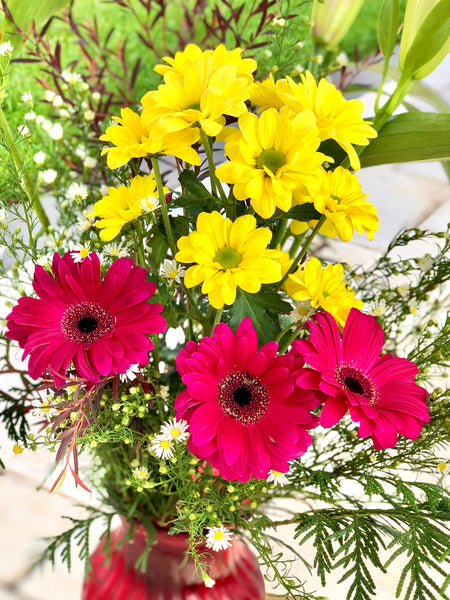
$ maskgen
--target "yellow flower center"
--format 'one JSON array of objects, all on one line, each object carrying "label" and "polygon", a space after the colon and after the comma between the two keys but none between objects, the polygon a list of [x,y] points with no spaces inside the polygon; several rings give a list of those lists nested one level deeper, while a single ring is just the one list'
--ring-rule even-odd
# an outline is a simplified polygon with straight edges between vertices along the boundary
[{"label": "yellow flower center", "polygon": [[177,271],[174,269],[172,269],[169,274],[169,276],[171,279],[175,279],[177,275]]},{"label": "yellow flower center", "polygon": [[170,432],[171,436],[175,439],[178,438],[178,437],[181,433],[180,429],[176,428],[172,428]]},{"label": "yellow flower center", "polygon": [[222,248],[216,253],[215,260],[217,262],[225,269],[229,269],[237,267],[240,263],[242,258],[241,254],[232,248],[225,247]]},{"label": "yellow flower center", "polygon": [[446,470],[446,466],[447,466],[445,462],[440,462],[438,465],[438,469],[442,472],[444,472]]},{"label": "yellow flower center", "polygon": [[256,168],[262,169],[265,167],[271,171],[275,175],[282,166],[286,164],[286,159],[285,155],[278,151],[273,149],[267,149],[262,151],[258,158],[256,160]]},{"label": "yellow flower center", "polygon": [[161,443],[161,447],[164,449],[168,449],[170,446],[170,441],[168,440],[162,440]]},{"label": "yellow flower center", "polygon": [[214,538],[215,540],[219,540],[223,539],[223,532],[220,530],[214,532]]},{"label": "yellow flower center", "polygon": [[80,253],[80,255],[83,259],[89,256],[90,250],[86,248],[81,248]]}]

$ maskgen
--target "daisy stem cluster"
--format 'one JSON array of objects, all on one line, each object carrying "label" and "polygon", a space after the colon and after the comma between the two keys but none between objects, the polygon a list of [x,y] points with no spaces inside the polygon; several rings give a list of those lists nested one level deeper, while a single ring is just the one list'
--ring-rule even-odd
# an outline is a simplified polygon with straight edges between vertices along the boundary
[{"label": "daisy stem cluster", "polygon": [[22,156],[13,138],[8,121],[3,110],[2,106],[0,106],[0,131],[6,146],[10,154],[16,170],[17,175],[20,177],[21,184],[25,193],[30,201],[37,216],[44,232],[47,231],[50,224],[46,213],[41,203],[37,193],[36,188],[32,181]]}]

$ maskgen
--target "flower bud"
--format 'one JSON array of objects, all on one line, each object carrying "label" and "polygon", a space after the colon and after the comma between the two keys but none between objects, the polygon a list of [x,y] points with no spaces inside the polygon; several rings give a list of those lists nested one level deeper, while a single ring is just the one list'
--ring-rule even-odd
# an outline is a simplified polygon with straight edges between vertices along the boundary
[{"label": "flower bud", "polygon": [[327,49],[331,50],[335,49],[347,32],[355,20],[363,4],[363,0],[324,0],[321,2],[314,0],[311,17],[313,23],[311,32],[313,43],[324,46]]},{"label": "flower bud", "polygon": [[422,79],[432,72],[450,51],[450,39],[448,35],[448,23],[450,18],[448,11],[448,0],[408,0],[406,5],[405,16],[400,47],[399,65],[401,70],[414,79]]}]

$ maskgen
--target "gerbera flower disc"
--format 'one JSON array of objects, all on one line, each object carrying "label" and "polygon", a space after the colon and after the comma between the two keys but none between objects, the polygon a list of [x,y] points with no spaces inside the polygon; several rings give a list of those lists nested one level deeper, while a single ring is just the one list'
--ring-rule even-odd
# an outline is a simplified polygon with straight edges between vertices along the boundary
[{"label": "gerbera flower disc", "polygon": [[177,356],[177,369],[187,389],[181,392],[175,400],[176,417],[188,421],[191,434],[187,442],[188,449],[197,457],[210,463],[224,479],[246,481],[251,477],[266,479],[272,469],[283,474],[289,470],[288,461],[301,456],[312,442],[308,430],[316,426],[317,418],[309,412],[320,403],[320,392],[302,389],[295,383],[301,372],[304,361],[296,359],[292,354],[277,355],[278,346],[277,342],[269,342],[258,349],[257,336],[250,319],[245,317],[234,334],[228,325],[221,323],[215,328],[212,336],[202,338],[198,344],[190,340]]},{"label": "gerbera flower disc", "polygon": [[360,424],[358,432],[360,437],[371,436],[375,449],[390,448],[396,444],[398,433],[410,439],[417,439],[424,423],[429,421],[429,413],[426,401],[427,391],[415,383],[415,376],[418,372],[417,365],[404,358],[395,357],[389,354],[380,355],[384,342],[384,332],[374,317],[352,308],[341,336],[335,319],[328,313],[319,313],[308,323],[310,331],[309,340],[299,340],[293,343],[293,352],[298,353],[314,370],[304,370],[296,384],[319,389],[328,395],[321,413],[320,422],[323,427],[332,427],[349,411],[352,419]]},{"label": "gerbera flower disc", "polygon": [[102,280],[98,255],[91,253],[82,262],[75,262],[69,252],[62,257],[54,253],[51,276],[41,265],[36,265],[33,286],[38,298],[22,296],[7,318],[8,326],[7,337],[17,341],[24,350],[24,357],[29,356],[28,369],[31,377],[36,379],[48,372],[57,386],[63,385],[69,364],[73,363],[76,375],[93,383],[99,381],[100,377],[125,373],[131,364],[145,365],[148,361],[148,352],[153,349],[153,344],[148,335],[164,332],[167,321],[159,314],[163,309],[162,305],[148,302],[157,288],[154,283],[146,281],[146,270],[134,265],[131,259],[120,258],[113,263]]}]

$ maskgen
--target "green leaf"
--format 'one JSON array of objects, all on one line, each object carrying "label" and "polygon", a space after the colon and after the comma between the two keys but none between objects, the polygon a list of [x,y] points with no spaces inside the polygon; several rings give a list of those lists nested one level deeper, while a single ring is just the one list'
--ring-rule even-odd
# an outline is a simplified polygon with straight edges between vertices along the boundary
[{"label": "green leaf", "polygon": [[288,312],[291,308],[289,304],[281,300],[276,292],[264,291],[257,294],[249,294],[239,289],[236,300],[233,305],[232,312],[232,317],[230,321],[230,326],[235,330],[244,318],[248,316],[251,320],[258,337],[259,345],[274,340],[275,323],[268,315],[268,311],[277,312]]},{"label": "green leaf", "polygon": [[445,160],[450,158],[450,114],[424,113],[405,113],[392,117],[381,130],[378,137],[371,142],[361,155],[361,166],[365,167],[383,164],[435,160]]},{"label": "green leaf", "polygon": [[198,179],[194,172],[190,170],[186,169],[180,173],[179,178],[180,184],[191,194],[184,194],[184,196],[192,195],[200,199],[211,199],[217,201],[217,197],[212,194],[207,189]]},{"label": "green leaf", "polygon": [[[27,0],[8,0],[7,6],[11,15],[21,29],[26,33],[30,32],[32,23],[38,28],[63,7],[69,4],[70,0],[38,0],[33,1]],[[14,25],[6,16],[3,20],[0,32],[0,39],[2,43],[9,40],[14,47],[15,55],[23,43],[24,39],[16,30]]]},{"label": "green leaf", "polygon": [[388,62],[394,49],[397,39],[397,35],[399,24],[399,5],[398,0],[384,0],[380,10],[377,28],[378,39],[379,45],[384,57],[386,63]]},{"label": "green leaf", "polygon": [[450,36],[450,0],[441,0],[429,13],[418,30],[406,54],[402,70],[405,80],[414,77],[417,72],[434,58],[441,50],[448,41]]},{"label": "green leaf", "polygon": [[298,205],[289,210],[286,214],[286,218],[291,218],[300,221],[308,222],[312,220],[318,220],[322,215],[314,207],[314,203],[306,203],[304,204]]}]

